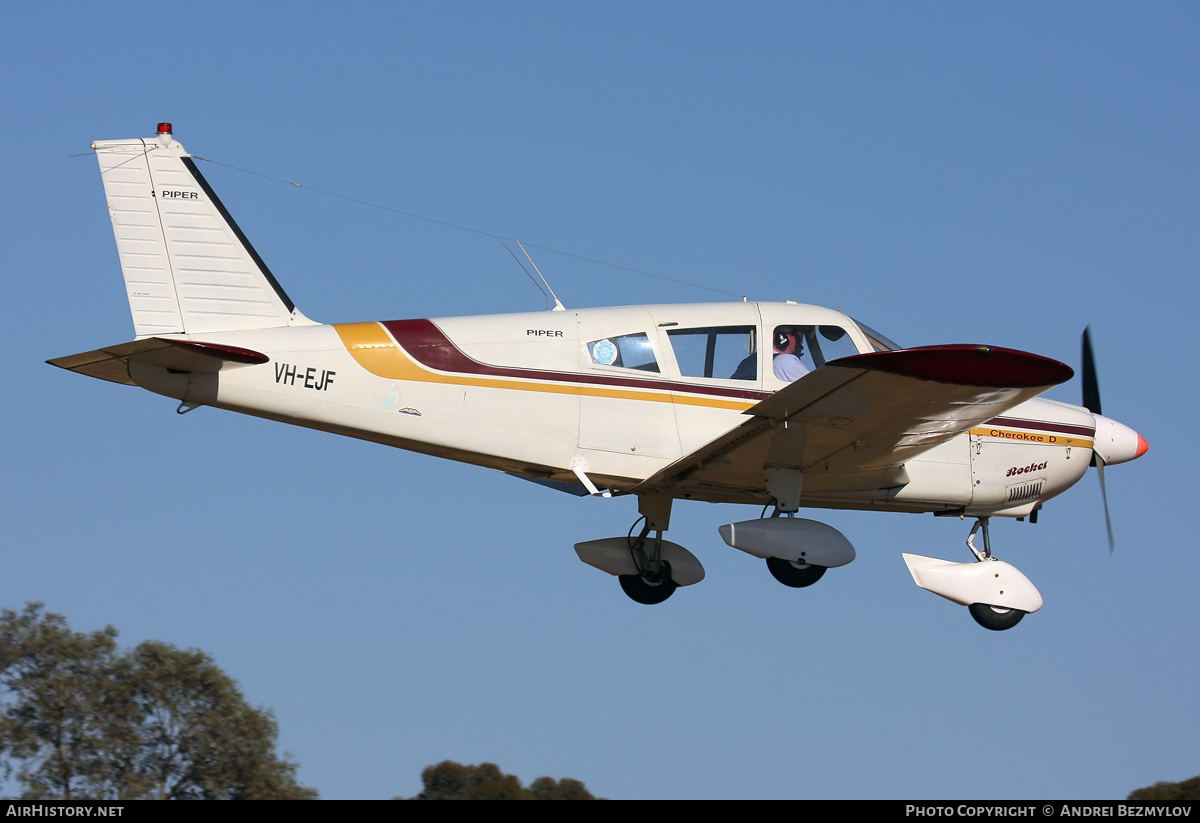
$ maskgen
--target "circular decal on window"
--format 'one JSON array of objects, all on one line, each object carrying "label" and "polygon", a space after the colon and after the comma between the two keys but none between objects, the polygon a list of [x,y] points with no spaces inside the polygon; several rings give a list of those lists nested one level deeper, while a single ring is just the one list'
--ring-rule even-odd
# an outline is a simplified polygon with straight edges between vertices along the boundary
[{"label": "circular decal on window", "polygon": [[593,349],[593,358],[598,364],[605,365],[611,365],[616,361],[618,354],[616,346],[609,339],[604,339],[595,343]]}]

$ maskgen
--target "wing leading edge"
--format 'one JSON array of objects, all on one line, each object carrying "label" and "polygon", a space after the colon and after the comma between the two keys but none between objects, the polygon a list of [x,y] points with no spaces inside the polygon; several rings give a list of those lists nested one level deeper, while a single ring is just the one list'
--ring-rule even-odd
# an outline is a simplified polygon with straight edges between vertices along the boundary
[{"label": "wing leading edge", "polygon": [[1073,377],[1073,370],[1063,363],[1025,352],[989,346],[953,345],[861,354],[832,361],[745,411],[751,419],[656,473],[641,484],[637,491],[665,491],[694,499],[741,499],[752,502],[763,499],[766,468],[798,469],[804,473],[804,493],[864,491],[896,487],[908,482],[904,462]]}]

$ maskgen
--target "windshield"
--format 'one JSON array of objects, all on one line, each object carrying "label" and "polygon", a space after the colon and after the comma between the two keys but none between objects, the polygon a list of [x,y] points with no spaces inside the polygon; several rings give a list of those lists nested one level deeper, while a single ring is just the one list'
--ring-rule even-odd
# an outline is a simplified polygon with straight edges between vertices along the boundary
[{"label": "windshield", "polygon": [[903,348],[890,339],[863,323],[855,319],[855,322],[867,338],[876,351],[897,351]]}]

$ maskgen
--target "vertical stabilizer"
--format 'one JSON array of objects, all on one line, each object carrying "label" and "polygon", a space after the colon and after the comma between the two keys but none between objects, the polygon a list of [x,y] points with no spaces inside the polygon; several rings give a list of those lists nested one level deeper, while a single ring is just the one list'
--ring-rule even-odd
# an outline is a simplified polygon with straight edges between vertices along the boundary
[{"label": "vertical stabilizer", "polygon": [[197,333],[306,324],[312,323],[300,313],[237,226],[197,168],[191,156],[173,139],[170,123],[160,123],[156,138],[98,141],[92,144],[98,159],[137,337],[174,333]]}]

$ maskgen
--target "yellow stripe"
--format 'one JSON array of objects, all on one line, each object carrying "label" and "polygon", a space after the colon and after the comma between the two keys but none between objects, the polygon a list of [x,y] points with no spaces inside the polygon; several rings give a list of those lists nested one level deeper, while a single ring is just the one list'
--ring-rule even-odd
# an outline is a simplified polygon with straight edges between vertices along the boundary
[{"label": "yellow stripe", "polygon": [[1058,433],[1023,431],[993,427],[977,427],[970,430],[970,434],[1015,442],[1093,449],[1093,441]]},{"label": "yellow stripe", "polygon": [[755,403],[742,400],[687,396],[650,390],[635,390],[553,382],[537,382],[508,378],[479,377],[435,372],[420,365],[398,347],[381,325],[375,322],[333,325],[349,353],[368,372],[383,378],[407,381],[579,395],[722,408],[740,411],[750,408]]}]

